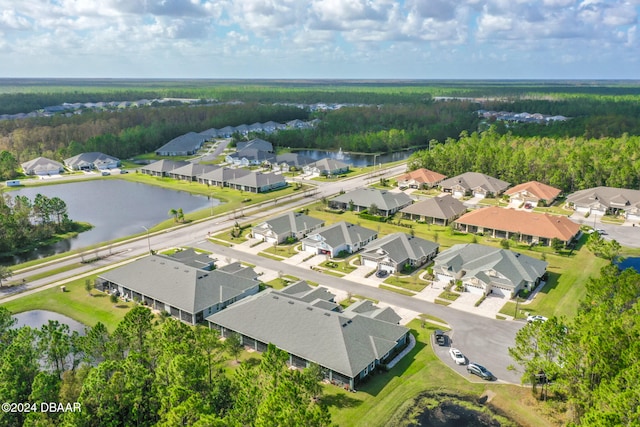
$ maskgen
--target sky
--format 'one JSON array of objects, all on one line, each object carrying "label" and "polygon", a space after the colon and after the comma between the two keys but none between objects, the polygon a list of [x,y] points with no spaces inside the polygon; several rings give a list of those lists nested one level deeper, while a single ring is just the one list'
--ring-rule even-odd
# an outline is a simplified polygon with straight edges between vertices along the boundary
[{"label": "sky", "polygon": [[127,78],[379,79],[640,79],[640,37],[638,33],[640,0],[239,0],[0,0],[0,77]]}]

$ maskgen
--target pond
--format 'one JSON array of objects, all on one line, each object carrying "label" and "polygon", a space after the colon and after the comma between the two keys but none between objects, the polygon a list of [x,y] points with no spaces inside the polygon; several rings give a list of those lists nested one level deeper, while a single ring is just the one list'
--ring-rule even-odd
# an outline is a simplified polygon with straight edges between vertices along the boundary
[{"label": "pond", "polygon": [[621,262],[617,264],[619,269],[622,270],[626,270],[624,269],[630,268],[634,269],[636,272],[640,273],[640,257],[628,257],[630,258],[626,258]]},{"label": "pond", "polygon": [[85,325],[67,316],[54,312],[43,310],[32,310],[16,314],[13,317],[18,320],[14,328],[19,328],[23,326],[27,326],[38,329],[47,324],[49,320],[55,320],[63,324],[67,324],[69,327],[71,332],[76,331],[81,334],[84,334],[85,329]]},{"label": "pond", "polygon": [[143,232],[145,227],[149,228],[169,218],[169,209],[182,209],[185,214],[221,204],[219,200],[140,183],[116,179],[109,180],[98,180],[34,187],[28,187],[8,193],[13,197],[18,195],[26,196],[33,201],[38,193],[50,197],[59,197],[67,204],[69,216],[74,221],[87,222],[95,226],[91,230],[81,233],[77,236],[17,257],[2,262],[9,265],[81,248]]},{"label": "pond", "polygon": [[416,150],[407,150],[390,153],[376,154],[359,154],[344,152],[341,150],[337,151],[319,150],[300,150],[295,152],[299,154],[304,155],[314,160],[319,160],[323,158],[332,158],[338,160],[355,167],[360,167],[371,166],[375,164],[394,162],[408,159],[409,157]]}]

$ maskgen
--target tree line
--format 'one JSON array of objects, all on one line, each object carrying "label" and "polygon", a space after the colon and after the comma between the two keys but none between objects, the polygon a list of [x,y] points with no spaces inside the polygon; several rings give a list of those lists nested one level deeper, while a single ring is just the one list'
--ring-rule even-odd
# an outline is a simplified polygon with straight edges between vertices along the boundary
[{"label": "tree line", "polygon": [[321,399],[321,370],[316,364],[302,371],[287,369],[288,354],[270,344],[258,362],[254,358],[244,362],[231,374],[223,368],[230,358],[216,332],[203,326],[192,327],[170,317],[155,322],[149,308],[137,306],[128,312],[112,334],[101,322],[88,329],[84,335],[70,331],[67,325],[52,321],[38,330],[28,327],[14,328],[15,321],[7,310],[0,306],[0,401],[38,404],[42,402],[79,403],[82,411],[52,412],[0,412],[0,423],[4,426],[35,426],[72,425],[76,427],[175,426],[329,426],[331,417]]},{"label": "tree line", "polygon": [[8,193],[0,194],[0,254],[6,255],[23,251],[49,239],[56,235],[76,230],[77,224],[69,219],[67,205],[63,200],[57,197],[50,198],[38,193],[33,200],[25,196],[16,196],[12,198]]},{"label": "tree line", "polygon": [[422,167],[436,171],[451,177],[469,171],[484,173],[514,184],[535,180],[561,189],[566,193],[597,186],[606,186],[635,189],[640,188],[640,136],[623,135],[619,138],[565,138],[519,137],[509,133],[501,135],[494,126],[487,131],[469,133],[463,132],[457,140],[449,139],[443,144],[431,143],[431,149],[414,153],[409,160],[409,168],[414,169]]},{"label": "tree line", "polygon": [[640,361],[638,347],[640,308],[640,275],[630,268],[621,272],[613,263],[603,269],[600,277],[589,279],[586,286],[587,292],[580,305],[576,319],[570,320],[554,317],[545,322],[535,322],[524,327],[517,334],[515,344],[510,350],[512,357],[524,367],[523,382],[533,383],[535,391],[544,399],[549,400],[555,409],[566,414],[570,425],[601,426],[627,426],[638,425],[638,415],[640,392],[637,385],[640,380]]}]

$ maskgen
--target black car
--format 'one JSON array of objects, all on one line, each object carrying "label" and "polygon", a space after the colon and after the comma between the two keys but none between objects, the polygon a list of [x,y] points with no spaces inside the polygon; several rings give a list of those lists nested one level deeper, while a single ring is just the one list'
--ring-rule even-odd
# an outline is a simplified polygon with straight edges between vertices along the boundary
[{"label": "black car", "polygon": [[467,371],[468,373],[476,375],[485,380],[489,380],[490,381],[496,379],[492,373],[482,366],[478,364],[474,363],[470,363],[467,367]]},{"label": "black car", "polygon": [[380,278],[386,277],[388,273],[386,270],[379,270],[376,272],[376,276]]},{"label": "black car", "polygon": [[435,340],[439,346],[445,346],[447,342],[447,340],[446,336],[443,331],[439,330],[435,330],[434,332],[434,336]]}]

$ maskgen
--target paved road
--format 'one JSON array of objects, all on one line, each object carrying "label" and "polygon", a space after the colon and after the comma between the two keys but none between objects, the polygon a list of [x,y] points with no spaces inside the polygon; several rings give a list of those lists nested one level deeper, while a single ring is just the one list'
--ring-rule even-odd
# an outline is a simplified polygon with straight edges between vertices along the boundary
[{"label": "paved road", "polygon": [[584,216],[580,214],[574,214],[569,218],[573,221],[577,223],[605,230],[607,234],[602,236],[604,239],[609,240],[614,239],[623,246],[634,248],[640,247],[640,226],[634,226],[630,224],[620,225],[601,222],[598,218],[584,218]]}]

